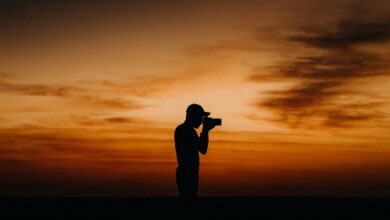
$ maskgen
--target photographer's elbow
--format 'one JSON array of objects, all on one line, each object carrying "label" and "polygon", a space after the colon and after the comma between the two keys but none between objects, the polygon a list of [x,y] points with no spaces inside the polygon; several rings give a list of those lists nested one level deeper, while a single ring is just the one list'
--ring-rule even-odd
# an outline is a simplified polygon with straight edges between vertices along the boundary
[{"label": "photographer's elbow", "polygon": [[202,155],[205,155],[207,152],[207,147],[201,147],[200,146],[199,151]]}]

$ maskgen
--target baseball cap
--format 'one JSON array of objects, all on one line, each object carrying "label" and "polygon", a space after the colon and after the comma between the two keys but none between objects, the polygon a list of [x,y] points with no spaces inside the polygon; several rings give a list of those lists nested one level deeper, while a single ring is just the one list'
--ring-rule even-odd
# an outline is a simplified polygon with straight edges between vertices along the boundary
[{"label": "baseball cap", "polygon": [[205,112],[203,108],[198,104],[192,103],[194,104],[189,105],[186,110],[187,114],[192,114],[197,115],[206,116],[210,115],[210,112]]}]

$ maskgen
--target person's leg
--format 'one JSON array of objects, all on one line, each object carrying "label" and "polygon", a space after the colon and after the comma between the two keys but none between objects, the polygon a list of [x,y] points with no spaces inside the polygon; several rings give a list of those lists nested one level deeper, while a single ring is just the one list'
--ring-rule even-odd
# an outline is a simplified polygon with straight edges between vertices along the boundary
[{"label": "person's leg", "polygon": [[195,170],[189,174],[186,179],[187,185],[187,189],[186,189],[188,193],[189,198],[195,199],[196,198],[197,198],[198,189],[199,179],[198,174],[198,170]]},{"label": "person's leg", "polygon": [[185,192],[184,185],[186,185],[182,182],[184,182],[184,176],[182,171],[178,168],[176,170],[176,182],[179,192],[179,197],[183,197],[185,193],[184,190]]},{"label": "person's leg", "polygon": [[188,175],[183,175],[181,183],[181,197],[183,198],[190,199],[194,197],[193,188],[194,188],[193,185],[192,177],[191,176],[187,174]]},{"label": "person's leg", "polygon": [[199,179],[198,174],[194,175],[191,179],[191,197],[196,198],[197,196],[198,191]]},{"label": "person's leg", "polygon": [[190,172],[183,172],[179,167],[176,171],[176,183],[178,187],[179,191],[179,197],[181,198],[190,199],[194,199],[197,197],[199,180],[198,174],[198,170],[193,170]]}]

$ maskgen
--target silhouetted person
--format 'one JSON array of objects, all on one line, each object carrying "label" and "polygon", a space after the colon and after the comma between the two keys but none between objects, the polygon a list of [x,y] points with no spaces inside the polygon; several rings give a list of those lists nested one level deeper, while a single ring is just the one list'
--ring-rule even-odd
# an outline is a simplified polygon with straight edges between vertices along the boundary
[{"label": "silhouetted person", "polygon": [[[175,139],[175,146],[178,165],[176,172],[176,181],[179,191],[180,198],[193,199],[197,197],[198,185],[199,179],[198,175],[199,171],[199,152],[204,155],[207,153],[209,137],[208,136],[209,131],[215,127],[215,125],[208,123],[204,123],[203,122],[204,118],[211,114],[209,112],[205,112],[201,106],[197,104],[190,104],[186,111],[186,120],[176,128],[174,137]],[[199,137],[194,128],[198,128],[203,123],[203,129]]]}]

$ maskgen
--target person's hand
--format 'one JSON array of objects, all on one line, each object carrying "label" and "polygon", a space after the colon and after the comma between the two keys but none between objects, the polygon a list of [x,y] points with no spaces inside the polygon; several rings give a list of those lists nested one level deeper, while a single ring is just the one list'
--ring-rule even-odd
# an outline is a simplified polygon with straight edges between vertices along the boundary
[{"label": "person's hand", "polygon": [[215,125],[208,123],[204,122],[203,125],[203,131],[207,131],[207,132],[211,130],[215,127]]}]

